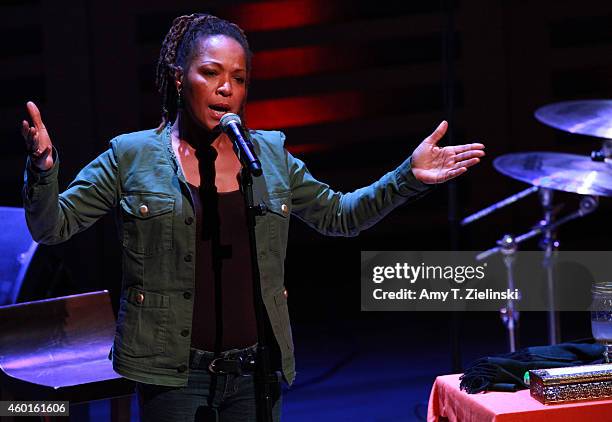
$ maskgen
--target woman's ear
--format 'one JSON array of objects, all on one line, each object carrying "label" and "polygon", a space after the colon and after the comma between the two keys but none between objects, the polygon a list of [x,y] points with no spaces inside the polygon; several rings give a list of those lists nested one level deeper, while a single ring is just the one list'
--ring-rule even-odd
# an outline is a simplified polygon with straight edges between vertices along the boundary
[{"label": "woman's ear", "polygon": [[177,92],[180,92],[182,88],[183,80],[183,72],[181,68],[177,67],[175,70],[174,74],[174,78],[175,86],[177,90]]}]

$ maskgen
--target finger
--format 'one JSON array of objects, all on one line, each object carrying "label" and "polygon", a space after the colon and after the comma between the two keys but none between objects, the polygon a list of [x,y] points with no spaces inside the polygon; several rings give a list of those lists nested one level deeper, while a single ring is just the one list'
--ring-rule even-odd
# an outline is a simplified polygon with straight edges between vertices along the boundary
[{"label": "finger", "polygon": [[456,163],[455,168],[461,168],[463,167],[467,168],[477,164],[481,161],[480,160],[479,158],[472,158],[467,160],[466,160]]},{"label": "finger", "polygon": [[485,154],[485,152],[481,150],[469,150],[471,151],[464,152],[456,155],[454,159],[456,163],[473,158],[478,157],[483,157]]},{"label": "finger", "polygon": [[37,128],[31,127],[28,132],[27,141],[27,145],[28,149],[32,152],[36,151],[38,148],[38,133],[36,129]]},{"label": "finger", "polygon": [[447,181],[456,177],[466,172],[468,168],[464,167],[459,167],[461,168],[458,168],[451,170],[448,171],[445,181]]},{"label": "finger", "polygon": [[448,125],[447,121],[443,120],[434,131],[432,134],[425,139],[425,143],[427,143],[431,145],[436,145],[446,132],[448,127]]},{"label": "finger", "polygon": [[25,120],[23,120],[21,124],[21,132],[22,136],[26,141],[27,139],[29,128],[29,123]]},{"label": "finger", "polygon": [[486,147],[483,144],[479,143],[469,143],[471,144],[466,144],[462,145],[454,146],[454,151],[456,154],[464,152],[471,150],[482,150]]},{"label": "finger", "polygon": [[33,138],[33,143],[31,148],[30,153],[34,158],[36,160],[44,160],[47,156],[50,150],[48,146],[41,145],[40,138],[40,133],[36,132]]},{"label": "finger", "polygon": [[41,115],[39,110],[35,103],[28,101],[27,104],[27,108],[34,125],[37,129],[44,129],[45,127],[42,121]]}]

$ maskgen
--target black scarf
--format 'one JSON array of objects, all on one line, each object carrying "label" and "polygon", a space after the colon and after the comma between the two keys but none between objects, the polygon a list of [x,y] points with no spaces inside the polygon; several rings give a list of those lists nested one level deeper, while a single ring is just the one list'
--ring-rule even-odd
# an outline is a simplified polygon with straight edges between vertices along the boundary
[{"label": "black scarf", "polygon": [[530,370],[584,365],[602,363],[603,359],[604,346],[598,344],[578,342],[574,343],[564,343],[555,345],[530,347],[515,352],[494,357],[484,357],[473,362],[461,377],[460,388],[472,394],[484,391],[514,391],[529,388],[523,378],[526,371]]}]

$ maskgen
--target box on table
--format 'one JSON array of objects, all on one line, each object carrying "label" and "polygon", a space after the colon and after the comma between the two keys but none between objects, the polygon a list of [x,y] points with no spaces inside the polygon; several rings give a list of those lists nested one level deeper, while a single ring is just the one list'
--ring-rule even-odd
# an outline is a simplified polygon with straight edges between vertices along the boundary
[{"label": "box on table", "polygon": [[608,398],[612,398],[612,364],[596,364],[580,366],[534,370],[530,370],[530,395],[543,404],[557,404],[567,402]]}]

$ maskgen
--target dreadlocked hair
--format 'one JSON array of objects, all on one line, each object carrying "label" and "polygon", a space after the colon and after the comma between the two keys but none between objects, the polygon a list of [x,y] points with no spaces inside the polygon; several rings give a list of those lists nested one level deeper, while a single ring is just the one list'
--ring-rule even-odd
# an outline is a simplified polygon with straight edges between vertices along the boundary
[{"label": "dreadlocked hair", "polygon": [[204,39],[209,36],[223,35],[234,39],[242,46],[246,54],[247,76],[247,85],[250,78],[252,54],[245,33],[237,25],[209,14],[191,14],[175,18],[169,31],[165,37],[161,47],[156,74],[156,86],[162,98],[162,121],[157,131],[160,131],[169,123],[175,120],[177,113],[177,107],[178,93],[174,81],[176,71],[185,71],[199,39]]}]

